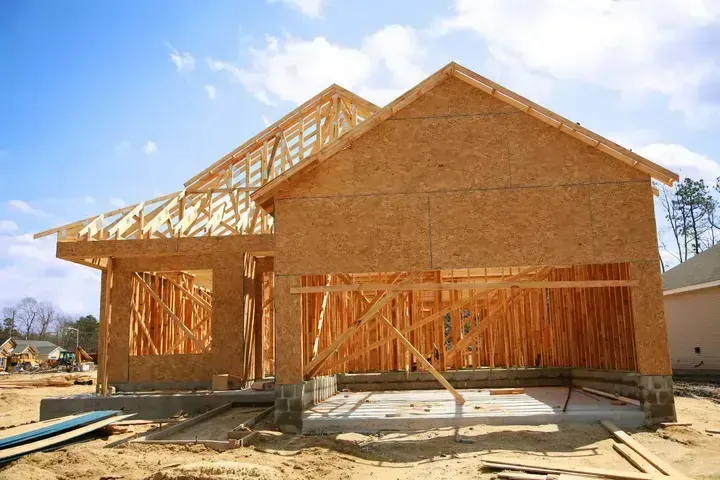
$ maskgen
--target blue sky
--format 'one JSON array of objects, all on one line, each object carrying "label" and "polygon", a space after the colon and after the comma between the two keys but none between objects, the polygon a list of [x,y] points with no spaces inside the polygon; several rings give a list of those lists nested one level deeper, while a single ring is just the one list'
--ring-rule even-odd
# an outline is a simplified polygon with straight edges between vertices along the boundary
[{"label": "blue sky", "polygon": [[0,306],[28,295],[55,302],[70,313],[97,312],[99,276],[97,272],[54,259],[54,239],[30,240],[31,233],[179,189],[184,181],[333,81],[382,106],[452,59],[682,174],[711,181],[720,174],[718,137],[720,116],[720,2],[696,0],[469,0],[425,1],[262,0],[197,2],[168,0],[75,2],[10,0],[0,3],[0,286]]}]

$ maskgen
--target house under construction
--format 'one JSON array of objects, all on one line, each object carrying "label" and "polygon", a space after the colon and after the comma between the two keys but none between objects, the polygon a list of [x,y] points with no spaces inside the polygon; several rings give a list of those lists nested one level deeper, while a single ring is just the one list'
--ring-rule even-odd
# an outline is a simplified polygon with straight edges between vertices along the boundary
[{"label": "house under construction", "polygon": [[351,381],[356,389],[428,388],[412,378],[431,378],[433,388],[446,388],[460,405],[466,401],[457,388],[493,384],[493,377],[519,385],[545,385],[558,370],[577,384],[605,385],[639,399],[648,422],[675,420],[655,225],[652,179],[671,186],[678,175],[452,62],[382,109],[334,84],[184,183],[181,191],[42,232],[35,237],[57,234],[57,257],[102,270],[99,380],[103,394],[109,385],[132,391],[209,386],[214,374],[228,374],[243,381],[275,377],[275,422],[287,432],[302,428],[304,407]]}]

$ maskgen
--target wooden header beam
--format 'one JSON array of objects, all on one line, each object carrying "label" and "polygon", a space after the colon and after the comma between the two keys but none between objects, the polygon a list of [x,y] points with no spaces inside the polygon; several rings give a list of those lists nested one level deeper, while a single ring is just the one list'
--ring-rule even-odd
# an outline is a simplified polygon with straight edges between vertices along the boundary
[{"label": "wooden header beam", "polygon": [[444,283],[396,284],[361,283],[357,284],[324,286],[296,287],[290,289],[290,293],[294,294],[311,293],[361,291],[441,291],[464,290],[489,290],[501,288],[595,288],[622,287],[635,287],[639,285],[639,281],[629,280],[590,280],[586,281],[532,281],[478,282]]},{"label": "wooden header beam", "polygon": [[57,258],[71,260],[104,257],[124,258],[133,257],[153,257],[185,255],[192,255],[245,252],[260,256],[274,256],[274,234],[259,234],[257,235],[243,235],[212,237],[172,238],[168,239],[146,239],[115,241],[111,240],[101,240],[89,242],[57,242]]}]

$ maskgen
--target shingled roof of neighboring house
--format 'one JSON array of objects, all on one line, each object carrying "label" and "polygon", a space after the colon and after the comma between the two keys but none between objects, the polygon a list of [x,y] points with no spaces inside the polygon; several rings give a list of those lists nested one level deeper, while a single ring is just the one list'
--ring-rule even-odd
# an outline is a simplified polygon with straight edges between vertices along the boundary
[{"label": "shingled roof of neighboring house", "polygon": [[706,284],[711,287],[715,281],[720,287],[720,244],[718,244],[669,270],[662,275],[663,285],[663,290],[666,291]]},{"label": "shingled roof of neighboring house", "polygon": [[45,355],[49,354],[59,347],[51,342],[42,340],[15,340],[17,345],[16,350],[22,347],[31,346],[41,355]]}]

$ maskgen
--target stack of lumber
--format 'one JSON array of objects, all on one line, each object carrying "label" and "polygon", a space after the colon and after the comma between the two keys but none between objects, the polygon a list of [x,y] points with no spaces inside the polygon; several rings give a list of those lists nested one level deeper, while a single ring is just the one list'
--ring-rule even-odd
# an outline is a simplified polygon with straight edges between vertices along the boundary
[{"label": "stack of lumber", "polygon": [[75,441],[80,437],[135,415],[136,414],[122,415],[120,410],[106,410],[78,414],[12,428],[5,430],[0,438],[0,464],[8,463],[32,452],[53,450]]},{"label": "stack of lumber", "polygon": [[83,381],[92,380],[92,377],[88,375],[77,376],[69,375],[55,375],[55,376],[43,378],[20,378],[4,379],[0,380],[0,388],[10,388],[14,389],[23,388],[50,387],[48,386],[63,387],[72,386],[78,381]]},{"label": "stack of lumber", "polygon": [[686,476],[642,446],[629,435],[608,421],[601,421],[602,426],[608,430],[619,443],[614,444],[614,449],[639,471],[630,471],[584,467],[552,465],[537,461],[490,456],[482,458],[483,467],[505,471],[498,474],[498,477],[511,480],[549,480],[553,479],[564,480],[592,477],[617,480],[646,480],[661,479],[666,477],[675,479],[688,480]]},{"label": "stack of lumber", "polygon": [[586,467],[576,467],[551,465],[540,462],[492,456],[482,458],[483,467],[500,470],[510,470],[528,473],[500,473],[498,477],[516,480],[537,480],[551,478],[569,479],[577,476],[605,478],[619,480],[652,480],[653,476],[645,473]]}]

